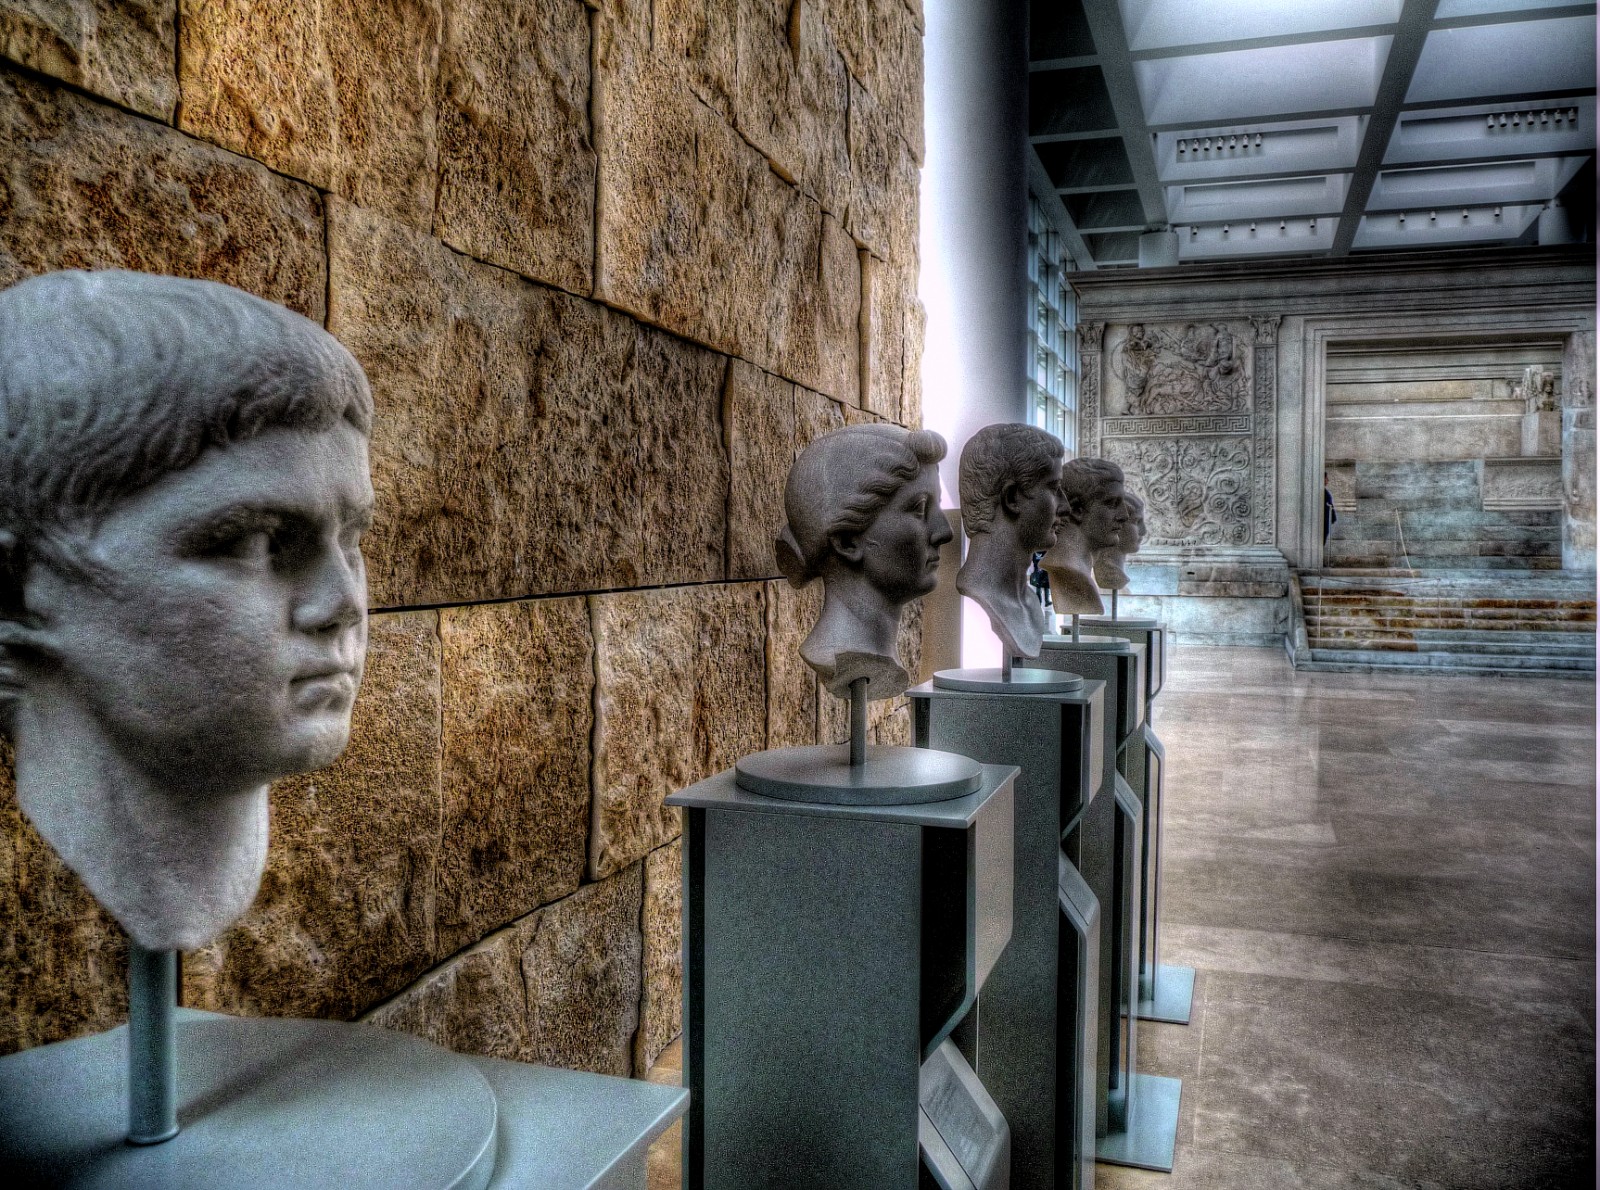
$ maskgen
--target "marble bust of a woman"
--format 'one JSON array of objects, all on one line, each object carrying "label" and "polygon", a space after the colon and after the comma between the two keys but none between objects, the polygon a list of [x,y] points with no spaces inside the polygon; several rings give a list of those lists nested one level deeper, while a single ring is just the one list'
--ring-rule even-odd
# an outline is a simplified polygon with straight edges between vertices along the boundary
[{"label": "marble bust of a woman", "polygon": [[822,579],[825,605],[799,652],[832,694],[846,699],[855,680],[866,677],[866,698],[883,699],[902,693],[911,682],[895,651],[903,605],[934,590],[940,547],[954,536],[940,507],[937,464],[947,452],[944,440],[933,432],[876,424],[844,427],[822,435],[805,448],[789,473],[784,494],[787,523],[774,545],[781,573],[797,588]]}]

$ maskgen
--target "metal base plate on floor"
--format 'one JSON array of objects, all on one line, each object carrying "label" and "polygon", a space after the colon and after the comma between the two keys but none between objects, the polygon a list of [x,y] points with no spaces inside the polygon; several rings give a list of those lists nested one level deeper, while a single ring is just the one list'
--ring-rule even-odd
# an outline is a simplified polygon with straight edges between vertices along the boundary
[{"label": "metal base plate on floor", "polygon": [[1096,1160],[1102,1163],[1132,1167],[1167,1173],[1172,1172],[1182,1087],[1181,1079],[1138,1073],[1133,1073],[1130,1080],[1131,1107],[1127,1130],[1098,1138],[1096,1142]]},{"label": "metal base plate on floor", "polygon": [[735,766],[736,784],[745,791],[782,800],[853,806],[899,805],[945,801],[974,794],[982,785],[982,766],[970,758],[943,751],[893,746],[867,746],[864,765],[850,766],[848,745],[814,745],[765,751],[738,759]]},{"label": "metal base plate on floor", "polygon": [[1195,969],[1188,967],[1162,964],[1157,967],[1154,982],[1154,996],[1148,999],[1140,998],[1136,1013],[1139,1019],[1165,1023],[1189,1025],[1191,1017]]},{"label": "metal base plate on floor", "polygon": [[497,1100],[491,1086],[471,1061],[411,1036],[366,1025],[299,1019],[250,1019],[182,1012],[176,1028],[179,1133],[169,1141],[140,1147],[127,1144],[127,1027],[25,1051],[0,1059],[0,1176],[9,1186],[68,1185],[79,1188],[161,1187],[165,1190],[216,1190],[260,1186],[264,1176],[274,1187],[391,1190],[402,1187],[480,1190],[489,1185],[496,1164]]},{"label": "metal base plate on floor", "polygon": [[998,668],[976,669],[951,669],[936,672],[931,684],[938,689],[978,693],[1072,693],[1081,690],[1085,683],[1083,677],[1064,671],[1019,667],[1012,668],[1009,674]]}]

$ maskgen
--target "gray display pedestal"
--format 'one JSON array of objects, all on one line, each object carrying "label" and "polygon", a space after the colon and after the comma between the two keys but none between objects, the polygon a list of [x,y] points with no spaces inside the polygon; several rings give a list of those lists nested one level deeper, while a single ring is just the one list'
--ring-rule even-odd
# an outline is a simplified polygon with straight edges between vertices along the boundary
[{"label": "gray display pedestal", "polygon": [[165,1143],[127,1145],[127,1028],[25,1051],[0,1060],[0,1182],[9,1187],[52,1186],[207,1190],[254,1187],[355,1190],[496,1190],[535,1186],[552,1190],[644,1190],[647,1147],[686,1110],[688,1092],[629,1080],[455,1054],[417,1038],[368,1025],[297,1019],[245,1019],[179,1008],[176,1016],[179,1133]]},{"label": "gray display pedestal", "polygon": [[1180,1080],[1137,1074],[1137,1031],[1139,988],[1138,928],[1142,919],[1144,805],[1122,775],[1127,747],[1141,738],[1144,715],[1143,648],[1122,639],[1073,640],[1047,635],[1038,659],[1018,659],[1016,664],[1071,672],[1106,683],[1105,758],[1099,795],[1090,804],[1079,825],[1079,869],[1101,906],[1097,1157],[1100,1161],[1170,1172],[1175,1144]]},{"label": "gray display pedestal", "polygon": [[1143,747],[1133,744],[1126,750],[1123,760],[1125,777],[1145,805],[1143,909],[1140,933],[1140,1018],[1167,1023],[1189,1024],[1195,975],[1193,967],[1161,964],[1159,947],[1162,844],[1164,829],[1165,751],[1151,724],[1150,710],[1164,683],[1166,668],[1166,631],[1161,623],[1151,618],[1113,620],[1099,617],[1079,620],[1080,635],[1126,639],[1145,648],[1145,715],[1142,727]]},{"label": "gray display pedestal", "polygon": [[687,1190],[753,1190],[826,1186],[833,1190],[914,1190],[930,1184],[952,1190],[999,1190],[1006,1185],[1010,1144],[1007,1124],[948,1037],[967,1014],[1011,935],[1014,768],[984,765],[978,793],[933,803],[859,806],[772,799],[740,789],[731,769],[666,799],[685,810],[685,1073],[692,1100],[683,1137]]},{"label": "gray display pedestal", "polygon": [[[1103,768],[1104,683],[1089,682],[1076,692],[1031,693],[1023,679],[1010,693],[943,688],[938,680],[910,689],[917,746],[964,754],[981,761],[1019,766],[1015,797],[1015,866],[1012,939],[958,1035],[976,1054],[976,1070],[1004,1114],[1012,1130],[1012,1190],[1082,1189],[1093,1185],[1099,938],[1099,905],[1062,850],[1063,839],[1096,794]],[[1018,669],[1013,674],[1042,674],[1047,671]]]}]

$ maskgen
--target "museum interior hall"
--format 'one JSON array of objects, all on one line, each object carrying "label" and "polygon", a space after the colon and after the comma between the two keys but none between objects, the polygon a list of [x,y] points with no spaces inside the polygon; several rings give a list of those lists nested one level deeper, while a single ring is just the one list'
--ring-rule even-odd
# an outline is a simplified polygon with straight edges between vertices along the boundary
[{"label": "museum interior hall", "polygon": [[1557,0],[0,0],[0,1186],[311,1190],[1569,1190],[1596,1185],[1596,7]]}]

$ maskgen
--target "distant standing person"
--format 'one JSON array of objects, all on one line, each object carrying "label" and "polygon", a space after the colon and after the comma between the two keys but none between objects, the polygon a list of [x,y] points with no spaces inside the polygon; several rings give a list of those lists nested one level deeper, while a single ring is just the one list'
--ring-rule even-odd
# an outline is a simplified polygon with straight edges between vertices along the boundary
[{"label": "distant standing person", "polygon": [[1337,522],[1338,518],[1333,499],[1328,483],[1328,473],[1325,469],[1324,479],[1324,546],[1328,541],[1332,525]]}]

